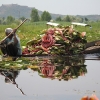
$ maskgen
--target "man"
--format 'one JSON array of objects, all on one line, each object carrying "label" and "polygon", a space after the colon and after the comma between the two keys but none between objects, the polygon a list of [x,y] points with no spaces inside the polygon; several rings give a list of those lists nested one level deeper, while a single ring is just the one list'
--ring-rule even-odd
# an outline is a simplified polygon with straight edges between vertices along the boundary
[{"label": "man", "polygon": [[[4,41],[1,42],[1,50],[4,55],[4,56],[11,56],[14,57],[13,60],[16,60],[16,58],[14,58],[22,55],[22,50],[21,51],[20,40],[19,37],[16,35],[16,29],[8,28],[5,29],[5,34],[6,34],[6,36],[8,36],[8,38],[5,39]],[[10,33],[11,35],[9,35]],[[12,34],[11,33],[12,33]],[[9,35],[9,36],[8,36]]]}]

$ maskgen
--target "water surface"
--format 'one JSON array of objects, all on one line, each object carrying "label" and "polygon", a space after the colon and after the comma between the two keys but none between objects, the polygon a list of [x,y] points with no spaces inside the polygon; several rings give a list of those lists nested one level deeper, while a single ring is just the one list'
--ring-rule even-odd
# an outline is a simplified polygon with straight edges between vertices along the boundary
[{"label": "water surface", "polygon": [[[7,61],[0,62],[1,69],[0,82],[0,100],[80,100],[82,96],[87,95],[89,96],[93,94],[96,94],[99,99],[100,97],[100,77],[99,79],[100,73],[100,60],[93,60],[95,59],[99,59],[93,56],[87,56],[86,58],[80,57],[78,57],[74,59],[65,58],[61,57],[57,57],[53,59],[48,57],[41,58],[35,57],[37,58],[32,58],[29,61],[25,59],[24,62],[21,59],[14,63],[9,65],[9,62]],[[5,78],[7,78],[7,75],[13,73],[12,69],[14,70],[15,76],[14,75],[15,78],[8,81],[6,80],[5,82]],[[24,66],[23,68],[21,68],[21,65],[25,65]],[[3,71],[5,75],[2,74]],[[16,68],[13,66],[17,66]],[[6,67],[3,66],[7,65],[6,66]],[[10,72],[12,73],[7,73]]]}]

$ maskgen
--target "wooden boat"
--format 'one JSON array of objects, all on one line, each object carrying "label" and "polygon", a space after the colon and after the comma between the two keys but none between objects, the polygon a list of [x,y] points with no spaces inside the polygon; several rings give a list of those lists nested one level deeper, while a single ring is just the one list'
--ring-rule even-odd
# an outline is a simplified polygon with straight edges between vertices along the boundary
[{"label": "wooden boat", "polygon": [[88,42],[85,47],[84,54],[91,54],[96,53],[100,53],[100,40],[95,40],[97,41]]},{"label": "wooden boat", "polygon": [[[100,40],[95,40],[97,41],[94,41],[86,43],[85,49],[84,50],[83,55],[86,54],[91,54],[100,53]],[[33,55],[35,54],[31,55],[33,54],[29,55],[22,55],[22,57],[30,57],[41,56],[39,57],[43,56],[47,56],[47,54],[37,55]],[[69,55],[65,55],[63,56],[67,56]],[[48,56],[49,56],[49,55],[48,54]]]}]

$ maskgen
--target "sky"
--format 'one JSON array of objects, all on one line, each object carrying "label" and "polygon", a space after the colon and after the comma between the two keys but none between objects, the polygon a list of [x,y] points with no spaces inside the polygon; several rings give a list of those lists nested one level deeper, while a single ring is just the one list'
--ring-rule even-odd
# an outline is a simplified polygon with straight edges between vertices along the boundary
[{"label": "sky", "polygon": [[39,10],[42,11],[49,11],[47,12],[57,14],[68,15],[93,15],[97,14],[95,15],[100,15],[100,0],[0,0],[0,6],[3,4],[17,4],[23,6],[34,7]]}]

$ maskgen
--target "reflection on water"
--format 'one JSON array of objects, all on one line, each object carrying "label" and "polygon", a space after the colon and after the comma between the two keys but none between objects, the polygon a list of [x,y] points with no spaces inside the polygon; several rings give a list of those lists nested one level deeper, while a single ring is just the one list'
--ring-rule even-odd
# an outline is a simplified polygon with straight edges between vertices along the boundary
[{"label": "reflection on water", "polygon": [[[44,78],[48,78],[62,80],[62,79],[67,81],[72,79],[74,78],[78,78],[78,76],[82,76],[86,74],[84,73],[87,73],[86,65],[84,63],[85,61],[83,57],[80,57],[80,60],[77,56],[75,57],[61,57],[57,56],[59,57],[37,57],[31,58],[25,59],[27,58],[20,59],[16,61],[15,62],[8,59],[8,61],[6,58],[6,64],[4,60],[0,65],[2,69],[17,70],[25,69],[29,68],[35,71],[37,71],[40,76]],[[12,71],[8,72],[11,73],[11,72]],[[6,73],[5,75],[7,76]]]},{"label": "reflection on water", "polygon": [[[61,57],[56,57],[54,58],[53,58],[49,59],[51,58],[37,59],[39,60],[35,59],[32,59],[31,61],[32,65],[30,66],[29,66],[32,70],[36,70],[37,69],[38,72],[41,77],[49,78],[54,79],[62,80],[62,79],[67,81],[72,79],[74,78],[78,78],[78,76],[83,75],[86,73],[87,73],[86,66],[85,64],[84,66],[84,59],[82,58],[78,59],[77,57],[75,58],[63,57],[65,58]],[[39,66],[36,68],[34,68],[34,66],[38,66],[37,65]],[[36,63],[38,64],[35,64]]]},{"label": "reflection on water", "polygon": [[[55,88],[58,93],[59,94],[54,94],[57,95],[59,97],[55,99],[53,97],[53,100],[60,100],[63,98],[63,100],[65,100],[64,97],[66,93],[62,93],[66,90],[62,90],[68,85],[70,84],[74,84],[75,83],[71,83],[71,80],[77,80],[72,82],[78,82],[77,85],[81,82],[79,77],[81,76],[81,77],[86,76],[87,72],[87,64],[86,66],[84,56],[65,57],[61,57],[57,56],[58,57],[51,57],[47,56],[43,57],[34,57],[24,58],[20,58],[16,61],[11,61],[11,58],[3,58],[3,61],[0,62],[0,78],[2,75],[5,79],[4,80],[5,83],[13,84],[21,93],[21,94],[25,95],[29,94],[26,91],[21,88],[20,87],[18,83],[19,82],[21,82],[22,82],[24,87],[28,89],[29,88],[34,86],[35,84],[33,84],[32,83],[32,82],[34,83],[35,81],[36,80],[37,87],[39,90],[41,86],[38,82],[41,82],[41,83],[46,89],[47,87],[47,91],[43,91],[40,94],[42,94],[44,92],[45,95],[47,92],[48,91],[50,95],[56,93],[56,92],[53,93],[53,90],[52,93],[50,92],[49,91],[51,91],[49,87],[48,86],[51,86],[52,83],[55,79],[55,82],[53,87]],[[25,72],[29,70],[30,68],[31,73],[34,73],[26,79],[33,85],[29,86],[28,83],[27,82],[27,86],[25,81],[24,83],[24,80],[27,76],[29,74]],[[78,91],[79,93],[79,90],[76,90],[72,85],[71,87],[67,87],[67,90],[68,88],[69,90],[71,89],[73,88],[73,89],[73,91]],[[75,95],[73,95],[73,92],[70,92],[67,96],[71,100],[70,98],[72,98],[71,96],[72,94],[75,98]],[[40,91],[35,90],[36,87],[35,86],[33,90],[31,90],[31,91],[39,94]],[[43,100],[40,95],[40,99],[38,98],[37,100]],[[62,85],[58,82],[60,81],[63,81]],[[46,83],[47,80],[45,79],[50,79],[50,81]],[[60,87],[58,88],[55,84],[62,87]],[[9,96],[12,97],[13,97],[13,94]],[[28,98],[27,98],[27,100],[32,100]],[[34,82],[31,80],[33,80],[34,78]],[[16,83],[16,79],[18,81]],[[76,98],[78,98],[78,96],[77,95]],[[77,100],[77,99],[73,99],[73,100]],[[66,86],[65,85],[65,84],[68,84]],[[33,76],[34,76],[33,78],[31,77]],[[20,78],[21,76],[23,78]],[[42,80],[42,79],[44,79],[46,80]],[[18,80],[20,79],[20,81],[19,81]],[[24,99],[26,100],[25,97]],[[30,80],[28,79],[32,79]],[[48,83],[48,85],[46,84]],[[17,100],[16,98],[15,100]],[[46,100],[48,100],[47,98]],[[37,73],[39,74],[36,74]],[[79,78],[79,81],[78,79]]]},{"label": "reflection on water", "polygon": [[19,89],[22,94],[25,95],[23,91],[21,91],[23,90],[19,88],[18,85],[15,80],[19,73],[19,70],[15,70],[11,69],[7,70],[3,69],[0,69],[0,75],[4,76],[5,78],[5,83],[10,83],[14,84],[17,88],[18,89]]}]

